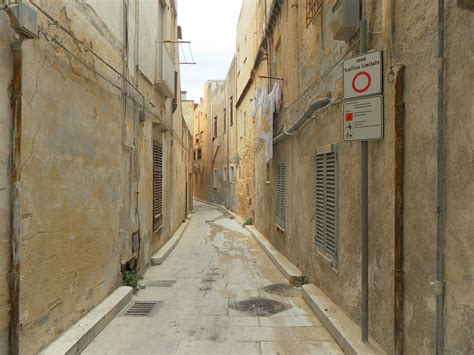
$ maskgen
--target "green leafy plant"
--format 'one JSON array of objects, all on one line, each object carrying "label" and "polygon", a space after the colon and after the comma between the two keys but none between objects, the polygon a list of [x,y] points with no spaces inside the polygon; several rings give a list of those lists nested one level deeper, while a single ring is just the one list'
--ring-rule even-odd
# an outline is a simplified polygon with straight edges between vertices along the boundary
[{"label": "green leafy plant", "polygon": [[123,284],[127,286],[129,286],[133,288],[135,292],[141,289],[144,289],[145,287],[141,282],[142,278],[143,279],[142,275],[137,274],[137,272],[133,270],[122,271],[122,276]]},{"label": "green leafy plant", "polygon": [[243,223],[243,227],[245,227],[247,225],[253,225],[253,221],[252,217],[248,217],[250,218],[247,218],[245,222]]}]

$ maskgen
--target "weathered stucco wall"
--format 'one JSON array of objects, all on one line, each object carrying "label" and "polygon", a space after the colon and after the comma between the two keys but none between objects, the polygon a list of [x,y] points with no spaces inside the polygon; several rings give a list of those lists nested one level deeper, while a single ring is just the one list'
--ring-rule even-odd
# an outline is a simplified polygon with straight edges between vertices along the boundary
[{"label": "weathered stucco wall", "polygon": [[[468,36],[472,32],[474,13],[455,6],[454,2],[449,2],[446,12],[446,76],[447,80],[446,91],[447,100],[446,105],[447,114],[446,131],[446,290],[446,332],[445,345],[446,353],[474,353],[474,277],[474,240],[472,236],[474,229],[474,157],[474,123],[472,119],[474,115],[472,98],[468,93],[473,91],[474,81],[474,62],[472,54],[474,50],[474,40]],[[465,32],[467,36],[460,35]]]},{"label": "weathered stucco wall", "polygon": [[225,87],[226,102],[225,104],[227,112],[227,150],[225,156],[227,163],[227,172],[228,176],[227,183],[227,187],[228,191],[224,197],[226,207],[233,211],[237,210],[236,188],[237,180],[238,158],[238,152],[237,143],[238,139],[237,134],[237,129],[238,123],[235,104],[236,104],[236,60],[235,56],[231,63],[224,83]]},{"label": "weathered stucco wall", "polygon": [[[436,342],[436,296],[431,285],[436,279],[437,180],[446,178],[446,217],[445,221],[446,255],[445,349],[447,353],[472,353],[473,292],[472,232],[473,222],[473,156],[472,102],[465,94],[472,91],[473,73],[472,57],[473,41],[468,39],[472,22],[472,12],[460,8],[454,1],[446,3],[446,130],[443,134],[446,142],[446,170],[440,177],[437,172],[437,74],[437,4],[407,1],[396,2],[392,34],[390,1],[367,2],[369,49],[383,50],[384,123],[384,139],[369,143],[369,334],[389,353],[394,353],[394,293],[395,187],[395,123],[400,114],[396,106],[405,108],[403,184],[404,302],[404,348],[407,353],[434,354]],[[294,263],[357,323],[360,318],[360,225],[360,143],[344,143],[342,136],[342,60],[358,54],[358,35],[346,43],[334,40],[326,22],[336,1],[327,1],[307,29],[305,4],[283,1],[260,62],[251,74],[257,49],[248,43],[253,36],[257,46],[260,42],[260,29],[268,20],[270,4],[259,2],[256,6],[244,1],[237,29],[236,54],[236,98],[238,173],[236,192],[238,214],[244,217],[253,216],[256,227],[266,235],[274,245]],[[335,143],[338,153],[338,186],[339,216],[338,257],[334,264],[315,248],[315,156],[317,148]],[[279,133],[286,129],[318,98],[331,97],[330,105],[316,113],[295,135],[274,146],[273,161],[266,167],[263,146],[251,115],[251,104],[256,88],[271,87],[274,83],[258,76],[283,77],[283,107],[276,117],[275,131]],[[276,163],[286,161],[285,231],[276,228]],[[395,81],[401,66],[405,66],[403,102],[396,102]]]},{"label": "weathered stucco wall", "polygon": [[[108,67],[55,26],[48,26],[45,16],[39,15],[38,21],[42,29],[48,32],[48,39],[55,39],[74,54],[70,54],[58,45],[42,36],[38,39],[25,41],[23,45],[23,106],[21,206],[21,353],[36,353],[101,301],[121,283],[120,269],[130,267],[142,271],[148,266],[150,257],[177,229],[189,211],[190,190],[186,186],[190,169],[189,152],[191,143],[180,105],[180,97],[175,98],[178,108],[173,115],[171,111],[171,99],[166,99],[155,90],[153,83],[158,77],[156,51],[147,52],[145,59],[140,56],[136,46],[139,42],[137,28],[155,33],[159,21],[140,23],[139,12],[157,12],[157,3],[141,2],[140,10],[130,1],[126,12],[122,2],[84,1],[65,0],[40,4],[48,12],[111,65],[135,83],[145,98],[145,122],[139,122],[139,110],[143,109],[140,95],[129,86],[124,86],[128,96],[122,95],[122,83]],[[3,10],[0,14],[0,75],[4,79],[0,83],[0,353],[8,353],[8,291],[6,276],[8,271],[10,228],[10,183],[7,166],[10,155],[10,115],[8,86],[12,69],[10,45],[14,33]],[[165,215],[163,228],[159,236],[152,235],[152,148],[154,125],[158,127],[158,139],[163,142],[164,160],[163,209]],[[136,73],[134,63],[152,63],[148,73]],[[164,8],[170,13],[169,27],[177,26],[172,7],[169,2]],[[139,249],[132,247],[132,234],[140,231]],[[108,78],[113,84],[106,82],[99,74]],[[125,35],[128,39],[128,47],[124,47]],[[80,63],[78,59],[90,66],[92,70]],[[173,70],[179,72],[178,65]]]},{"label": "weathered stucco wall", "polygon": [[[11,37],[8,21],[0,20],[0,79],[0,116],[0,352],[8,350],[9,299],[8,274],[10,259],[10,181],[9,162],[11,139],[10,141],[11,129],[11,118],[10,103],[8,89],[11,76],[12,65],[11,50],[9,45]],[[2,18],[6,15],[0,14]]]}]

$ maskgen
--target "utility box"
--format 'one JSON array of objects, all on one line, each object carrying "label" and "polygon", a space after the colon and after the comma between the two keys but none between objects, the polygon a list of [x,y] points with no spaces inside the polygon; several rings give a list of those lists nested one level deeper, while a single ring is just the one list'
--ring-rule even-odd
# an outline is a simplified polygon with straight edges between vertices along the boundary
[{"label": "utility box", "polygon": [[331,15],[329,16],[328,23],[329,28],[332,33],[335,40],[348,41],[357,33],[360,19],[360,7],[359,0],[338,0],[334,6],[333,6]]},{"label": "utility box", "polygon": [[19,4],[13,4],[8,7],[8,14],[12,20],[12,24],[14,29],[17,33],[21,34],[30,39],[37,38],[38,36],[38,32],[37,15],[35,11],[27,5],[22,2],[17,3]]}]

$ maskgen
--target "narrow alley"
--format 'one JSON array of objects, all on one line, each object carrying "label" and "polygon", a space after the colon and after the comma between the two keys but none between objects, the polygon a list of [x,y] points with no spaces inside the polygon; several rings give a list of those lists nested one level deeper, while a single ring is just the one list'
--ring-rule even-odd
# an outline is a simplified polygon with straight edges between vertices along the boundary
[{"label": "narrow alley", "polygon": [[474,81],[473,0],[0,0],[0,355],[159,354],[350,354],[389,355],[474,354],[474,134],[473,103]]},{"label": "narrow alley", "polygon": [[[195,201],[195,212],[177,247],[162,265],[152,267],[145,273],[143,282],[146,287],[133,296],[133,302],[158,302],[150,314],[142,316],[127,315],[128,306],[115,318],[85,350],[83,354],[284,354],[340,354],[341,350],[302,298],[300,291],[289,285],[267,256],[260,248],[247,230],[228,214],[217,208]],[[245,309],[238,310],[239,302],[247,300],[249,304],[242,304]],[[267,286],[278,285],[273,292]]]}]

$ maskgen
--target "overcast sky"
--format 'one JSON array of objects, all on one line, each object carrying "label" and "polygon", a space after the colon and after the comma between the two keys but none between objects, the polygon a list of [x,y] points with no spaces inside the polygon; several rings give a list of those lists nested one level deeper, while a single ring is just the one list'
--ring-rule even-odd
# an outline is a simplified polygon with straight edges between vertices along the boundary
[{"label": "overcast sky", "polygon": [[[206,80],[224,80],[235,51],[236,28],[241,6],[243,0],[178,0],[178,25],[182,26],[183,40],[190,40],[192,52],[197,65],[181,65],[181,82],[182,90],[188,92],[187,98],[198,102],[203,95],[203,86]],[[185,52],[187,61],[191,61],[188,54],[190,48],[185,44],[180,45]],[[184,61],[182,51],[180,60]]]}]

